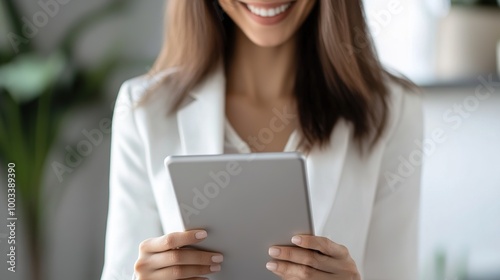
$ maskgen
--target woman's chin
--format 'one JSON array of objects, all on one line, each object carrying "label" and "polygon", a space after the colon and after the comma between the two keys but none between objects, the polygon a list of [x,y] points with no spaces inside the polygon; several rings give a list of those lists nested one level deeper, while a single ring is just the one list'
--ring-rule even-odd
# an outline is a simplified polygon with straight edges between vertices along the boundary
[{"label": "woman's chin", "polygon": [[267,48],[277,47],[282,45],[289,40],[286,39],[288,38],[283,38],[283,36],[278,36],[270,35],[264,36],[260,35],[256,36],[249,35],[247,34],[248,38],[256,45],[260,47]]}]

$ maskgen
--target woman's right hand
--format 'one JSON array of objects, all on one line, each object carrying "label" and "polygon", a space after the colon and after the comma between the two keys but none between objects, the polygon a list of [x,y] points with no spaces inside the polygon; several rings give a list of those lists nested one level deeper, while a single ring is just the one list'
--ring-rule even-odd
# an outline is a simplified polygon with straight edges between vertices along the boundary
[{"label": "woman's right hand", "polygon": [[221,267],[220,264],[223,260],[223,256],[219,253],[202,251],[188,248],[182,248],[182,247],[195,244],[203,240],[207,237],[207,232],[203,230],[195,230],[185,232],[173,233],[159,237],[145,240],[140,245],[139,257],[135,264],[135,274],[138,280],[149,280],[160,279],[164,280],[185,279],[208,279],[200,276],[220,271]]}]

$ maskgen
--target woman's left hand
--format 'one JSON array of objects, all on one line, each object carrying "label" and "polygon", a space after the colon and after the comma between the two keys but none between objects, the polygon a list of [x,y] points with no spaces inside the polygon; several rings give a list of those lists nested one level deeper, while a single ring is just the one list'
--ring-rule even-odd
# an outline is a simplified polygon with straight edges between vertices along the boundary
[{"label": "woman's left hand", "polygon": [[317,280],[326,279],[331,280],[335,279],[340,280],[359,280],[361,279],[355,263],[346,247],[335,243],[327,238],[307,235],[301,235],[292,237],[292,242],[299,247],[279,246],[274,246],[269,249],[269,255],[275,259],[267,263],[266,268],[285,280],[291,279],[300,280],[312,279]]}]

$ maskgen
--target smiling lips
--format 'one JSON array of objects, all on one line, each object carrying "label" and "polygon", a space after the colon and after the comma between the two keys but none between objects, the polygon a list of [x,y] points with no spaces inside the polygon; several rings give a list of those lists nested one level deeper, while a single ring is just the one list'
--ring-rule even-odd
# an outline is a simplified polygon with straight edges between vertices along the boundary
[{"label": "smiling lips", "polygon": [[251,3],[242,3],[246,8],[251,18],[258,23],[264,25],[273,25],[278,23],[285,19],[291,9],[290,9],[295,1],[291,1],[285,2],[271,4],[267,3],[259,3],[255,2]]},{"label": "smiling lips", "polygon": [[254,14],[261,17],[274,17],[279,15],[283,13],[290,8],[291,4],[292,3],[288,3],[272,8],[268,8],[260,7],[249,4],[247,4],[247,8]]}]

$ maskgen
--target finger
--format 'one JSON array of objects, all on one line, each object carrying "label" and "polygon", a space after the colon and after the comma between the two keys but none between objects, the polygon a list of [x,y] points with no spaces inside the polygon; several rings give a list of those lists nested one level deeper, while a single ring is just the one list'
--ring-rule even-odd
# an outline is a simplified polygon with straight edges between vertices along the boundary
[{"label": "finger", "polygon": [[187,249],[181,249],[179,250],[171,250],[151,255],[149,258],[150,265],[155,268],[158,269],[170,266],[179,265],[214,265],[222,263],[223,259],[222,254],[211,252],[207,252],[195,250]]},{"label": "finger", "polygon": [[309,266],[302,265],[288,262],[284,261],[271,261],[266,264],[266,268],[275,274],[279,276],[284,279],[316,279],[314,280],[326,279],[327,276],[333,276],[315,269]]},{"label": "finger", "polygon": [[192,230],[194,231],[181,232],[173,233],[159,237],[155,238],[151,238],[141,242],[140,247],[140,252],[156,253],[174,249],[180,247],[195,244],[203,240],[207,237],[207,232],[204,230]]},{"label": "finger", "polygon": [[321,253],[315,250],[306,249],[298,247],[280,246],[274,246],[269,249],[269,255],[275,259],[308,266],[328,273],[335,273],[340,267],[340,263],[331,257]]},{"label": "finger", "polygon": [[297,235],[292,238],[292,243],[300,247],[308,249],[316,250],[324,254],[332,257],[338,259],[348,259],[350,256],[348,249],[344,246],[336,243],[324,237],[320,237],[308,235]]},{"label": "finger", "polygon": [[206,266],[194,265],[182,265],[178,266],[173,266],[165,268],[160,269],[152,272],[152,279],[181,279],[197,277],[217,272],[221,270],[221,266],[219,265]]}]

